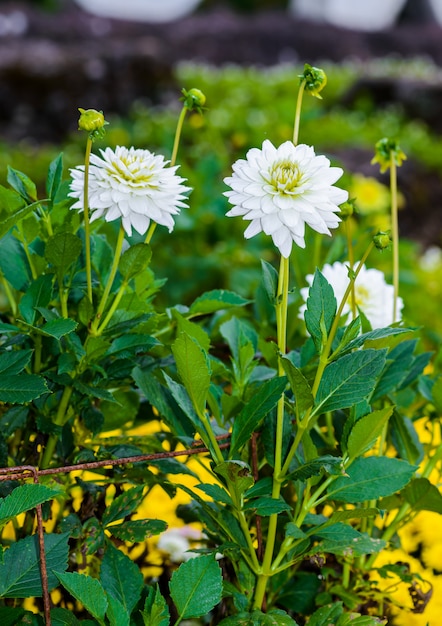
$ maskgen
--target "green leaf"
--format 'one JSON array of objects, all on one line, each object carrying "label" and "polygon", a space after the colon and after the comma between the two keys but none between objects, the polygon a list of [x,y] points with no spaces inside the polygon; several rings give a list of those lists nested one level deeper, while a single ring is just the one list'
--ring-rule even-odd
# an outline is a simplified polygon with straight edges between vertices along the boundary
[{"label": "green leaf", "polygon": [[221,310],[239,306],[244,306],[250,303],[251,301],[244,298],[233,292],[222,289],[216,289],[205,293],[200,296],[194,301],[189,310],[189,314],[192,316],[203,315],[209,314]]},{"label": "green leaf", "polygon": [[109,542],[104,556],[102,562],[100,572],[100,580],[104,589],[109,596],[119,601],[127,612],[130,615],[141,596],[141,592],[144,584],[142,573],[136,564],[126,555],[115,547]]},{"label": "green leaf", "polygon": [[144,485],[140,485],[131,488],[125,491],[114,499],[111,503],[105,510],[102,517],[102,523],[104,527],[117,520],[122,519],[134,512],[140,505],[144,498]]},{"label": "green leaf", "polygon": [[172,350],[176,363],[179,375],[195,408],[198,415],[204,415],[206,408],[206,402],[210,384],[211,373],[207,356],[205,352],[192,337],[184,333],[180,333],[175,341],[172,345]]},{"label": "green leaf", "polygon": [[299,480],[304,481],[313,476],[318,476],[326,473],[332,475],[339,475],[343,473],[343,459],[340,457],[335,457],[331,455],[324,455],[306,462],[289,474],[287,475],[286,480],[296,481]]},{"label": "green leaf", "polygon": [[16,626],[23,623],[21,619],[26,613],[25,609],[21,608],[15,607],[0,606],[0,624],[3,626]]},{"label": "green leaf", "polygon": [[267,262],[261,259],[262,278],[264,289],[270,302],[270,303],[274,304],[276,299],[278,280],[278,272],[274,266]]},{"label": "green leaf", "polygon": [[343,612],[342,602],[336,602],[336,603],[324,606],[319,609],[312,614],[309,621],[309,626],[319,626],[332,625],[336,623],[338,618]]},{"label": "green leaf", "polygon": [[[405,334],[409,334],[414,329],[398,327],[386,327],[377,329],[364,333],[347,344],[344,351],[347,352],[359,348],[367,342],[379,341],[385,339],[393,338],[398,335]],[[376,348],[382,347],[381,345],[377,345]]]},{"label": "green leaf", "polygon": [[336,300],[333,289],[321,272],[317,269],[315,273],[312,285],[309,290],[309,295],[307,301],[307,309],[304,316],[307,329],[313,340],[317,351],[321,353],[322,347],[326,343],[329,332],[335,316],[337,307]]},{"label": "green leaf", "polygon": [[111,594],[107,596],[108,602],[108,606],[106,614],[109,621],[110,626],[130,626],[130,616],[125,608],[118,599],[114,598]]},{"label": "green leaf", "polygon": [[63,172],[63,154],[61,153],[50,163],[46,180],[46,191],[47,197],[54,201],[60,186]]},{"label": "green leaf", "polygon": [[172,431],[179,437],[193,437],[195,430],[192,423],[174,399],[169,390],[162,386],[150,371],[145,371],[136,366],[132,372],[132,376],[135,383],[139,388],[152,406],[156,408],[159,414]]},{"label": "green leaf", "polygon": [[60,495],[60,491],[52,489],[41,484],[25,484],[17,487],[5,498],[0,498],[0,527],[19,514],[34,508],[38,505],[52,499],[58,495]]},{"label": "green leaf", "polygon": [[112,341],[111,345],[107,351],[105,356],[117,356],[120,358],[128,358],[140,352],[148,351],[153,345],[159,345],[159,342],[155,338],[145,334],[134,334],[130,333],[117,338]]},{"label": "green leaf", "polygon": [[45,259],[57,270],[57,274],[61,283],[64,276],[72,264],[76,262],[80,255],[82,250],[82,241],[75,235],[68,232],[65,232],[56,234],[48,240],[45,250]]},{"label": "green leaf", "polygon": [[50,321],[40,327],[36,329],[40,334],[54,338],[58,340],[62,337],[71,333],[77,328],[78,324],[75,320],[68,318],[59,318]]},{"label": "green leaf", "polygon": [[36,309],[39,307],[47,307],[52,298],[52,288],[53,276],[50,274],[39,275],[39,277],[33,281],[21,299],[19,305],[19,309],[25,321],[29,324],[34,324],[36,313]]},{"label": "green leaf", "polygon": [[2,376],[5,372],[10,375],[19,374],[30,362],[33,351],[24,349],[23,350],[9,351],[5,351],[0,354],[0,373]]},{"label": "green leaf", "polygon": [[221,570],[213,555],[204,555],[193,558],[182,564],[174,573],[169,584],[171,596],[174,602],[181,620],[205,616],[221,601],[222,593],[222,579]]},{"label": "green leaf", "polygon": [[400,414],[395,410],[390,420],[390,434],[392,442],[398,452],[400,457],[413,464],[419,464],[423,458],[424,454],[424,448],[421,442],[411,419]]},{"label": "green leaf", "polygon": [[326,412],[349,407],[359,402],[370,395],[375,386],[377,379],[385,364],[386,350],[367,349],[346,355],[326,367],[317,392],[313,414],[321,414]]},{"label": "green leaf", "polygon": [[226,479],[227,483],[233,487],[235,492],[236,498],[239,503],[243,494],[254,484],[254,480],[250,472],[250,468],[245,462],[238,460],[229,460],[218,464],[214,467],[214,471]]},{"label": "green leaf", "polygon": [[363,455],[366,451],[370,450],[378,438],[382,433],[387,423],[393,412],[393,406],[388,406],[383,409],[374,412],[362,417],[355,422],[349,434],[346,447],[348,455],[352,459]]},{"label": "green leaf", "polygon": [[150,245],[143,243],[138,243],[133,245],[126,250],[121,257],[118,268],[123,278],[127,282],[148,268],[151,259],[152,253]]},{"label": "green leaf", "polygon": [[230,451],[230,456],[235,456],[238,451],[245,443],[249,441],[252,434],[259,427],[266,416],[275,406],[283,393],[288,380],[284,377],[278,377],[266,381],[262,383],[258,390],[246,404],[234,420],[233,424]]},{"label": "green leaf", "polygon": [[288,357],[285,356],[280,359],[288,379],[289,383],[294,395],[296,403],[296,409],[298,417],[303,415],[314,403],[312,392],[310,385],[299,368],[294,365]]},{"label": "green leaf", "polygon": [[[285,612],[279,609],[272,609],[264,614],[259,610],[255,610],[251,613],[245,612],[241,612],[232,617],[228,617],[219,622],[219,626],[297,626],[297,623]],[[325,623],[320,625],[325,626]]]},{"label": "green leaf", "polygon": [[166,601],[161,594],[157,583],[154,587],[150,587],[144,606],[144,609],[140,612],[143,618],[144,626],[169,626],[170,614]]},{"label": "green leaf", "polygon": [[81,622],[76,618],[75,614],[71,611],[67,609],[57,607],[50,610],[52,626],[81,626]]},{"label": "green leaf", "polygon": [[244,506],[244,510],[254,510],[256,514],[264,517],[275,514],[279,514],[286,511],[290,511],[292,507],[281,499],[275,499],[270,496],[263,496],[248,501]]},{"label": "green leaf", "polygon": [[373,392],[372,402],[390,393],[399,386],[401,382],[405,379],[408,374],[414,359],[413,353],[418,340],[408,340],[402,342],[388,353],[386,364],[381,376],[378,381],[376,387]]},{"label": "green leaf", "polygon": [[107,529],[115,537],[123,541],[136,542],[141,542],[151,537],[159,534],[163,532],[167,529],[167,523],[158,519],[143,519],[124,522],[121,524],[108,526]]},{"label": "green leaf", "polygon": [[25,174],[7,165],[7,181],[13,189],[23,197],[26,202],[31,203],[37,201],[37,192],[35,183]]},{"label": "green leaf", "polygon": [[337,555],[353,557],[380,552],[386,546],[386,542],[376,538],[372,538],[366,533],[361,533],[348,524],[340,523],[336,523],[323,528],[316,528],[313,535],[323,540],[309,553],[310,555],[319,551]]},{"label": "green leaf", "polygon": [[[35,534],[13,543],[4,553],[3,563],[0,564],[0,597],[7,598],[25,598],[34,596],[41,597],[42,593],[38,539]],[[58,584],[56,571],[60,572],[67,569],[69,533],[62,534],[45,534],[44,539],[49,591],[53,590]]]},{"label": "green leaf", "polygon": [[206,331],[199,325],[186,318],[176,309],[171,310],[173,318],[177,321],[178,334],[182,332],[195,339],[204,351],[208,352],[210,347],[210,338]]},{"label": "green leaf", "polygon": [[103,400],[100,405],[100,410],[104,419],[103,430],[111,430],[120,428],[125,424],[135,419],[140,406],[140,401],[139,394],[133,389],[124,390],[118,388],[113,394],[115,400],[111,402]]},{"label": "green leaf", "polygon": [[442,495],[439,489],[426,478],[422,477],[413,480],[404,488],[401,494],[410,505],[414,511],[420,511],[422,510],[431,511],[442,514]]},{"label": "green leaf", "polygon": [[402,489],[411,479],[417,468],[402,460],[386,457],[363,457],[356,460],[347,470],[348,476],[338,478],[330,485],[327,498],[350,503],[354,503],[367,501],[390,495]]},{"label": "green leaf", "polygon": [[[191,422],[196,430],[198,432],[203,436],[207,437],[206,430],[201,420],[197,415],[188,393],[184,386],[176,382],[164,372],[163,373],[166,383],[168,386],[173,398],[177,404]],[[207,440],[205,440],[206,444]]]},{"label": "green leaf", "polygon": [[359,508],[361,507],[348,510],[337,511],[333,513],[329,520],[330,522],[335,523],[352,519],[359,519],[367,517],[376,517],[380,512],[378,508],[371,507],[369,508]]},{"label": "green leaf", "polygon": [[71,595],[82,604],[89,613],[102,624],[108,607],[108,601],[104,590],[100,582],[96,579],[86,575],[79,574],[75,572],[56,573],[60,582]]},{"label": "green leaf", "polygon": [[358,316],[349,323],[345,329],[341,338],[338,346],[333,353],[332,358],[335,358],[339,355],[343,353],[346,349],[350,343],[356,340],[356,342],[361,332],[362,325],[360,316]]},{"label": "green leaf", "polygon": [[26,374],[18,374],[16,375],[2,375],[0,378],[0,402],[15,404],[22,404],[33,400],[39,397],[43,394],[49,392],[44,378],[38,375]]},{"label": "green leaf", "polygon": [[200,484],[196,485],[196,488],[202,491],[211,498],[215,501],[219,503],[223,503],[228,505],[233,506],[233,502],[230,496],[227,491],[220,486],[216,484],[206,483],[208,484]]}]

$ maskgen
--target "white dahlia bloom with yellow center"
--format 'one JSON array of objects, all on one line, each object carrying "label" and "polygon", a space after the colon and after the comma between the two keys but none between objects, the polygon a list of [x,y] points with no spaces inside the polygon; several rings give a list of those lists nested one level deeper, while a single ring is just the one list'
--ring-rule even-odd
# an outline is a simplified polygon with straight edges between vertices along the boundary
[{"label": "white dahlia bloom with yellow center", "polygon": [[[108,148],[101,150],[101,157],[92,154],[90,158],[88,196],[91,221],[104,217],[107,222],[121,219],[123,227],[128,236],[132,236],[132,228],[142,235],[146,233],[151,221],[164,226],[171,232],[174,226],[173,216],[179,213],[181,208],[187,207],[185,194],[191,189],[183,185],[184,179],[176,175],[177,166],[167,167],[168,162],[160,155],[156,155],[147,150],[117,146],[115,150]],[[72,178],[69,196],[78,200],[70,208],[83,210],[84,200],[84,165],[70,170]]]},{"label": "white dahlia bloom with yellow center", "polygon": [[302,144],[296,146],[288,140],[277,148],[268,140],[264,140],[262,149],[253,148],[247,152],[246,159],[240,159],[233,164],[233,175],[223,180],[232,190],[224,193],[233,207],[226,216],[240,216],[251,222],[243,235],[248,239],[261,232],[271,236],[282,256],[287,258],[291,252],[293,242],[304,249],[305,224],[317,232],[330,235],[330,229],[338,226],[340,219],[337,215],[340,205],[348,199],[348,192],[332,185],[344,174],[341,168],[330,166],[330,162],[325,156],[316,155],[312,147]]},{"label": "white dahlia bloom with yellow center", "polygon": [[[354,296],[356,306],[367,318],[373,329],[383,328],[400,319],[400,315],[403,308],[403,298],[397,297],[397,315],[399,319],[393,320],[394,287],[386,283],[383,272],[373,268],[368,269],[363,265],[355,282]],[[348,266],[336,261],[333,265],[325,264],[321,271],[333,289],[338,305],[342,299],[349,283]],[[343,310],[343,314],[349,313],[351,309],[351,294]],[[306,303],[308,297],[309,287],[301,289],[301,295]],[[313,283],[314,274],[309,274],[306,278],[309,285]],[[300,308],[299,317],[303,318],[306,308],[305,304]]]}]

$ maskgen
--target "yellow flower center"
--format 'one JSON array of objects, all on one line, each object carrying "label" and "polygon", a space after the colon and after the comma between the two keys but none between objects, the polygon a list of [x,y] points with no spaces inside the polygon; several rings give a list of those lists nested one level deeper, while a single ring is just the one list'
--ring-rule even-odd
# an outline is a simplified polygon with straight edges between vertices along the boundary
[{"label": "yellow flower center", "polygon": [[299,168],[297,163],[288,160],[284,160],[275,163],[270,172],[270,177],[269,184],[280,194],[293,195],[297,193],[302,177],[302,173]]},{"label": "yellow flower center", "polygon": [[355,297],[356,305],[362,308],[366,305],[368,300],[369,300],[369,292],[367,288],[365,286],[361,285],[356,285],[355,290]]},{"label": "yellow flower center", "polygon": [[122,182],[128,183],[137,187],[141,187],[148,186],[151,182],[154,176],[152,170],[145,166],[147,164],[142,164],[137,157],[128,155],[120,158],[122,163],[114,162],[112,165],[112,170],[111,174]]}]

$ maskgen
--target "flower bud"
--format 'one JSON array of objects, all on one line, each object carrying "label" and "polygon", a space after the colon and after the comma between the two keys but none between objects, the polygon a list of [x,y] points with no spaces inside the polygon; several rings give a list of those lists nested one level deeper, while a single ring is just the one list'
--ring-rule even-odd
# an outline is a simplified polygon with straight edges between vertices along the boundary
[{"label": "flower bud", "polygon": [[327,82],[327,77],[325,73],[322,69],[314,67],[308,64],[305,64],[303,74],[299,75],[301,82],[305,82],[305,90],[309,92],[313,96],[322,99],[320,92],[326,86]]},{"label": "flower bud", "polygon": [[98,111],[94,109],[87,109],[79,108],[80,116],[78,123],[79,130],[83,130],[89,133],[91,139],[103,137],[105,132],[104,127],[109,122],[106,122],[102,111]]},{"label": "flower bud", "polygon": [[393,162],[398,166],[401,166],[403,162],[407,157],[401,149],[397,141],[389,138],[383,138],[377,142],[375,146],[375,155],[371,161],[371,164],[379,163],[381,173],[385,172],[389,168],[390,168]]},{"label": "flower bud", "polygon": [[348,201],[343,203],[340,207],[340,211],[339,216],[341,219],[345,221],[345,220],[353,215],[355,211],[355,199],[349,199]]},{"label": "flower bud", "polygon": [[373,241],[377,249],[381,250],[382,251],[389,248],[392,242],[391,235],[390,231],[384,232],[382,231],[378,233],[373,237]]},{"label": "flower bud", "polygon": [[206,101],[206,97],[202,91],[196,88],[193,88],[188,91],[183,88],[182,90],[183,96],[180,100],[184,102],[184,106],[190,111],[195,110],[201,113],[204,107]]}]

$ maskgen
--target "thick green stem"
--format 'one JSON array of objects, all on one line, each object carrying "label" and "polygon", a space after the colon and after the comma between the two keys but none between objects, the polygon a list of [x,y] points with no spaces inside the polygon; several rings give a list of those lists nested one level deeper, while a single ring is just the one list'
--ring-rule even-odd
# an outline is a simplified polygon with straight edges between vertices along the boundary
[{"label": "thick green stem", "polygon": [[[289,273],[289,262],[287,258],[281,256],[276,309],[278,350],[282,357],[286,351],[286,342],[287,320]],[[274,514],[270,516],[263,562],[263,572],[258,578],[254,600],[254,608],[261,609],[264,599],[268,578],[272,574],[271,569],[276,536],[278,515]],[[277,415],[274,470],[272,494],[272,499],[279,499],[281,488],[280,476],[283,459],[282,457],[284,415],[284,393],[277,403]],[[278,366],[278,374],[282,375],[284,371],[280,360]]]},{"label": "thick green stem", "polygon": [[100,323],[102,315],[105,309],[106,305],[117,271],[120,260],[124,237],[125,232],[123,226],[120,226],[120,229],[115,249],[113,262],[109,276],[100,302],[97,311],[95,318],[91,326],[91,334],[96,336],[98,327]]},{"label": "thick green stem", "polygon": [[397,322],[397,301],[399,294],[399,240],[398,217],[397,188],[397,171],[396,162],[393,154],[391,155],[390,176],[391,202],[392,237],[393,255],[393,286],[394,290],[393,309],[393,322]]},{"label": "thick green stem", "polygon": [[[353,270],[355,261],[354,260],[354,251],[352,238],[351,225],[351,220],[347,219],[345,222],[345,229],[347,241],[347,245],[349,265],[351,270]],[[350,303],[352,315],[352,319],[355,319],[357,315],[356,299],[355,294],[355,285],[352,281],[352,288],[351,292]]]},{"label": "thick green stem", "polygon": [[12,290],[8,282],[0,271],[0,281],[3,287],[5,294],[10,306],[13,317],[15,318],[17,314],[17,304],[14,297]]},{"label": "thick green stem", "polygon": [[89,171],[90,157],[92,146],[92,140],[89,136],[87,139],[85,154],[84,175],[84,184],[83,207],[84,219],[85,241],[86,278],[87,280],[87,292],[88,298],[91,303],[93,302],[92,289],[91,262],[90,232],[89,209],[89,199],[88,195],[89,187]]}]

